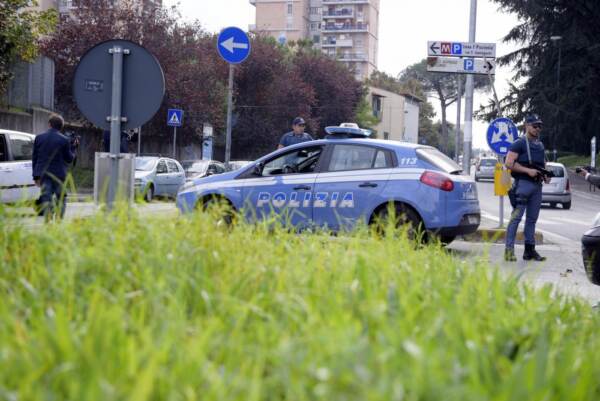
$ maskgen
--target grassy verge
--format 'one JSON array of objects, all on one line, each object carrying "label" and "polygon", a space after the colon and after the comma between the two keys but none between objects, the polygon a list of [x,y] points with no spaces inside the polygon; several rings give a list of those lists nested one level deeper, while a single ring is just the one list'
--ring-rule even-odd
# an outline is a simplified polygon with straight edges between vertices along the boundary
[{"label": "grassy verge", "polygon": [[83,168],[76,166],[70,172],[73,178],[73,183],[75,188],[79,191],[89,191],[93,190],[94,184],[94,169],[89,169]]},{"label": "grassy verge", "polygon": [[[563,164],[567,167],[573,168],[577,166],[586,166],[590,165],[590,159],[591,161],[590,155],[585,156],[575,155],[569,155],[571,156],[566,156],[558,158],[557,161]],[[596,166],[599,166],[600,158],[600,153],[596,158]]]},{"label": "grassy verge", "polygon": [[295,234],[265,226],[237,225],[229,231],[205,213],[174,219],[142,219],[129,211],[68,223],[52,224],[37,232],[6,227],[0,214],[0,399],[125,400],[587,400],[600,398],[599,314],[580,301],[552,297],[550,287],[538,291],[495,273],[484,260],[474,264],[458,261],[440,247],[430,246],[417,250],[405,240],[392,235],[378,240],[363,230],[349,236],[333,237],[321,234]]}]

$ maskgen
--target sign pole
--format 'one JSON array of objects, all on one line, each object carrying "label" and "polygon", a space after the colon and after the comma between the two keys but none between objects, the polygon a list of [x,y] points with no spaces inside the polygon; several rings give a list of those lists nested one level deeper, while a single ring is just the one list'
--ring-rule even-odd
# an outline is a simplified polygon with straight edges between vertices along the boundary
[{"label": "sign pole", "polygon": [[230,63],[229,68],[228,96],[227,97],[228,104],[227,109],[227,124],[226,139],[225,160],[225,164],[228,169],[229,167],[230,158],[231,150],[231,145],[232,115],[232,95],[233,89],[234,69],[234,65]]},{"label": "sign pole", "polygon": [[[470,166],[472,139],[472,128],[473,106],[474,84],[473,75],[468,74],[466,82],[465,116],[464,142],[463,159],[463,170],[468,176],[470,173]],[[469,37],[469,42],[475,42],[476,30],[477,0],[471,0],[470,16]]]},{"label": "sign pole", "polygon": [[142,126],[138,127],[138,138],[137,151],[137,155],[140,156],[141,154],[141,146],[142,130]]},{"label": "sign pole", "polygon": [[460,133],[461,125],[461,116],[462,94],[462,77],[458,74],[456,75],[457,83],[457,115],[456,127],[455,144],[455,160],[457,164],[459,162],[459,158],[460,150],[459,152],[460,145],[460,141],[461,131]]},{"label": "sign pole", "polygon": [[177,130],[177,126],[174,126],[174,131],[173,148],[173,158],[176,159],[176,144]]},{"label": "sign pole", "polygon": [[593,168],[597,167],[596,166],[596,137],[594,136],[591,140],[591,161],[590,166]]},{"label": "sign pole", "polygon": [[110,156],[111,160],[110,177],[108,192],[107,206],[109,211],[113,209],[116,195],[119,172],[120,141],[122,102],[122,83],[123,61],[123,54],[130,52],[120,46],[116,45],[108,51],[113,57],[112,86],[112,94],[110,124]]}]

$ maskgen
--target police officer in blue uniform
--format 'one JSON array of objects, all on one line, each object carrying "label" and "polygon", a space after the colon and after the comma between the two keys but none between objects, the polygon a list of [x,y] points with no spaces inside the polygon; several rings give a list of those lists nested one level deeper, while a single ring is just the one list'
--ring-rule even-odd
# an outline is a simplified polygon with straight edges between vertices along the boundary
[{"label": "police officer in blue uniform", "polygon": [[512,144],[507,155],[505,163],[506,167],[510,169],[515,180],[513,186],[515,192],[516,204],[512,214],[506,231],[505,256],[505,261],[517,261],[514,251],[515,239],[518,227],[522,217],[526,212],[525,229],[525,250],[523,256],[524,260],[542,261],[546,259],[535,250],[535,227],[540,212],[542,197],[542,184],[544,180],[549,181],[549,177],[544,177],[533,167],[545,168],[545,156],[544,147],[540,139],[540,133],[542,129],[542,120],[536,115],[529,115],[525,120],[526,134]]},{"label": "police officer in blue uniform", "polygon": [[292,127],[292,131],[288,132],[281,137],[278,147],[278,149],[295,144],[314,140],[310,134],[304,132],[306,125],[305,120],[301,117],[297,117],[293,120]]},{"label": "police officer in blue uniform", "polygon": [[32,173],[34,181],[41,189],[41,194],[39,201],[44,215],[48,221],[53,213],[54,206],[55,202],[59,207],[58,216],[62,218],[64,216],[66,205],[66,192],[64,187],[64,183],[67,173],[68,164],[74,161],[75,155],[75,151],[78,145],[78,139],[71,141],[59,131],[63,128],[64,121],[61,116],[53,114],[49,119],[49,129],[45,132],[35,137],[32,158]]}]

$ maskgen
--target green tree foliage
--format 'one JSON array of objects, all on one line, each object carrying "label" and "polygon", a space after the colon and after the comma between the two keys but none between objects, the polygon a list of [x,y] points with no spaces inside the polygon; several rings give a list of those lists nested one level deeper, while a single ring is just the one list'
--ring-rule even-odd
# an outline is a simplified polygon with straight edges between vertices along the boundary
[{"label": "green tree foliage", "polygon": [[[458,90],[458,79],[462,79],[462,90],[460,96],[464,95],[466,76],[453,74],[441,73],[434,73],[427,71],[427,59],[425,59],[408,67],[400,74],[399,79],[402,82],[416,81],[420,83],[425,94],[435,98],[439,101],[441,114],[441,141],[438,148],[443,152],[449,154],[451,149],[450,144],[449,128],[447,120],[447,108],[457,101],[459,95]],[[486,89],[489,85],[489,78],[484,76],[475,76],[475,89]]]},{"label": "green tree foliage", "polygon": [[[514,75],[508,95],[501,100],[504,113],[517,121],[522,121],[525,115],[532,112],[539,114],[546,123],[543,139],[547,147],[584,153],[589,151],[589,139],[600,132],[600,58],[598,42],[600,38],[600,2],[596,0],[533,0],[529,1],[515,0],[493,0],[503,11],[514,13],[519,17],[520,23],[509,31],[503,40],[521,45],[519,49],[499,59],[499,64],[513,66]],[[496,116],[495,110],[489,105],[478,111],[478,118],[486,120]],[[559,51],[561,55],[560,74],[560,85],[558,78],[558,67]],[[552,41],[551,36],[560,36],[562,40]]]},{"label": "green tree foliage", "polygon": [[[103,40],[119,38],[140,43],[156,56],[164,70],[166,85],[166,93],[163,105],[152,121],[144,126],[145,135],[170,137],[165,118],[167,107],[178,107],[185,111],[185,124],[178,132],[178,141],[189,144],[205,122],[211,123],[215,129],[217,143],[224,142],[228,65],[218,54],[216,49],[217,35],[206,32],[197,21],[187,22],[181,18],[176,8],[156,10],[142,14],[127,6],[114,7],[111,0],[81,0],[73,18],[64,17],[59,25],[57,32],[44,42],[44,52],[56,61],[56,96],[59,109],[71,119],[82,119],[72,99],[72,81],[75,68],[84,52]],[[291,129],[290,125],[294,117],[301,116],[306,119],[311,135],[320,136],[323,127],[353,120],[364,93],[364,88],[343,65],[311,48],[310,43],[302,41],[290,46],[282,46],[270,37],[251,37],[252,52],[245,62],[235,67],[234,110],[235,124],[233,128],[232,158],[244,159],[257,157],[276,148],[280,136]]]},{"label": "green tree foliage", "polygon": [[21,60],[30,62],[34,61],[38,53],[38,39],[43,35],[50,33],[54,28],[57,18],[56,10],[50,10],[41,12],[25,8],[37,6],[37,2],[29,0],[1,0],[0,5],[0,95],[5,93],[9,82],[12,77],[11,68],[16,61]]}]

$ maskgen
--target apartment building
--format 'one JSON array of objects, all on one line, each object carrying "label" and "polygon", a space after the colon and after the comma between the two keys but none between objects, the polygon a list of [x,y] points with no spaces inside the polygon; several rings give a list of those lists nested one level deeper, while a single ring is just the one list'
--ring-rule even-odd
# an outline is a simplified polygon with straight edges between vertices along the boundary
[{"label": "apartment building", "polygon": [[260,33],[265,33],[275,38],[281,43],[301,39],[307,39],[312,40],[316,48],[348,65],[358,79],[364,80],[377,68],[379,15],[379,0],[249,0],[256,8],[256,24],[251,26],[249,30]]}]

